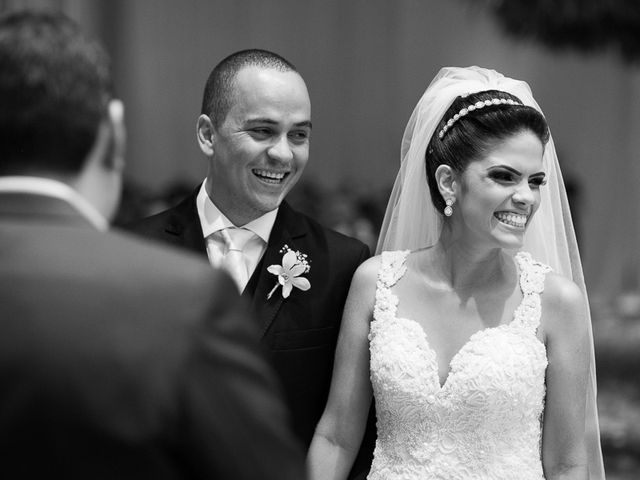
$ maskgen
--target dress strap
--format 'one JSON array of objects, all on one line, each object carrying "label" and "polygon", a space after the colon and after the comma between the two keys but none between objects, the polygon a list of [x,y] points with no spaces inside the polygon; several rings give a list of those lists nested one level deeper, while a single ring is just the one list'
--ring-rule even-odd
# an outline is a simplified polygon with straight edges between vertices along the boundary
[{"label": "dress strap", "polygon": [[535,331],[539,327],[541,315],[541,300],[540,296],[544,290],[544,283],[546,274],[552,270],[549,266],[534,260],[528,252],[519,252],[515,258],[520,271],[520,287],[524,298],[514,314],[516,322]]},{"label": "dress strap", "polygon": [[381,263],[378,272],[374,310],[374,320],[380,320],[387,318],[391,318],[395,317],[398,301],[397,297],[391,291],[391,287],[403,276],[406,271],[406,259],[409,253],[409,249],[402,251],[385,251],[381,253]]},{"label": "dress strap", "polygon": [[406,271],[406,259],[409,253],[409,250],[405,250],[401,251],[385,251],[381,253],[381,263],[378,275],[378,288],[390,288],[403,276]]}]

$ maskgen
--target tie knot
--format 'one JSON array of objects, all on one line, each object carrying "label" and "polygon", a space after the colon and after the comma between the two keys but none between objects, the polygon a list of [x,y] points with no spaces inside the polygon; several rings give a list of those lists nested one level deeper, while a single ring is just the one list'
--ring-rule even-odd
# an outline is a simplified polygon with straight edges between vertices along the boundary
[{"label": "tie knot", "polygon": [[243,251],[246,244],[255,234],[251,231],[243,228],[229,227],[220,231],[223,240],[228,251]]}]

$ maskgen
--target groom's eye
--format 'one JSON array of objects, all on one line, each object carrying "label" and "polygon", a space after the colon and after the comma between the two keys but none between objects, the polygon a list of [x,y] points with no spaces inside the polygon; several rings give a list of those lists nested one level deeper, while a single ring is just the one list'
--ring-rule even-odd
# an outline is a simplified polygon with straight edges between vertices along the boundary
[{"label": "groom's eye", "polygon": [[298,143],[302,143],[306,142],[309,138],[310,134],[310,132],[306,130],[295,130],[297,131],[290,132],[288,136],[293,142]]},{"label": "groom's eye", "polygon": [[254,137],[261,138],[266,138],[270,136],[271,134],[271,129],[270,129],[266,127],[258,127],[250,130],[250,132]]}]

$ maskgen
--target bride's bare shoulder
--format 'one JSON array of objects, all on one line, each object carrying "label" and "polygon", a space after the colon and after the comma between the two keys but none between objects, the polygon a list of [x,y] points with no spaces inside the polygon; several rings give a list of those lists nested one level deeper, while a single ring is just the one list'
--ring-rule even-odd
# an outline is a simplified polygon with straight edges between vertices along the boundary
[{"label": "bride's bare shoulder", "polygon": [[375,292],[378,274],[381,263],[381,255],[376,255],[363,262],[356,270],[351,281],[350,296],[356,295],[369,296]]},{"label": "bride's bare shoulder", "polygon": [[584,295],[576,283],[569,279],[552,271],[546,274],[544,286],[544,296],[548,305],[557,308],[572,308],[584,306]]},{"label": "bride's bare shoulder", "polygon": [[586,299],[583,293],[576,283],[569,279],[561,275],[551,272],[546,275],[544,286],[544,291],[542,297],[542,312],[543,312],[547,329],[554,330],[565,330],[569,332],[575,332],[583,329],[587,310],[586,305]]}]

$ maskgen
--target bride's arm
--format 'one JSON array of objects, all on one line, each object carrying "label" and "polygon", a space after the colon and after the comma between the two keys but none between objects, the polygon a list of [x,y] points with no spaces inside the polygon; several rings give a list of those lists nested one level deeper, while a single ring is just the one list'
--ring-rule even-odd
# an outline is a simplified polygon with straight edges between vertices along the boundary
[{"label": "bride's arm", "polygon": [[579,288],[572,282],[560,276],[549,274],[546,281],[542,307],[543,317],[543,327],[546,340],[548,363],[546,378],[547,393],[546,398],[543,428],[542,457],[545,476],[546,480],[584,480],[588,479],[587,459],[585,441],[585,409],[586,389],[589,372],[589,341],[585,300]]},{"label": "bride's arm", "polygon": [[333,373],[328,401],[324,412],[317,426],[310,448],[307,461],[311,480],[341,480],[347,477],[362,440],[372,395],[372,389],[369,378],[369,349],[368,336],[375,298],[376,281],[380,257],[374,257],[362,264],[354,275],[345,307],[335,357]]}]

